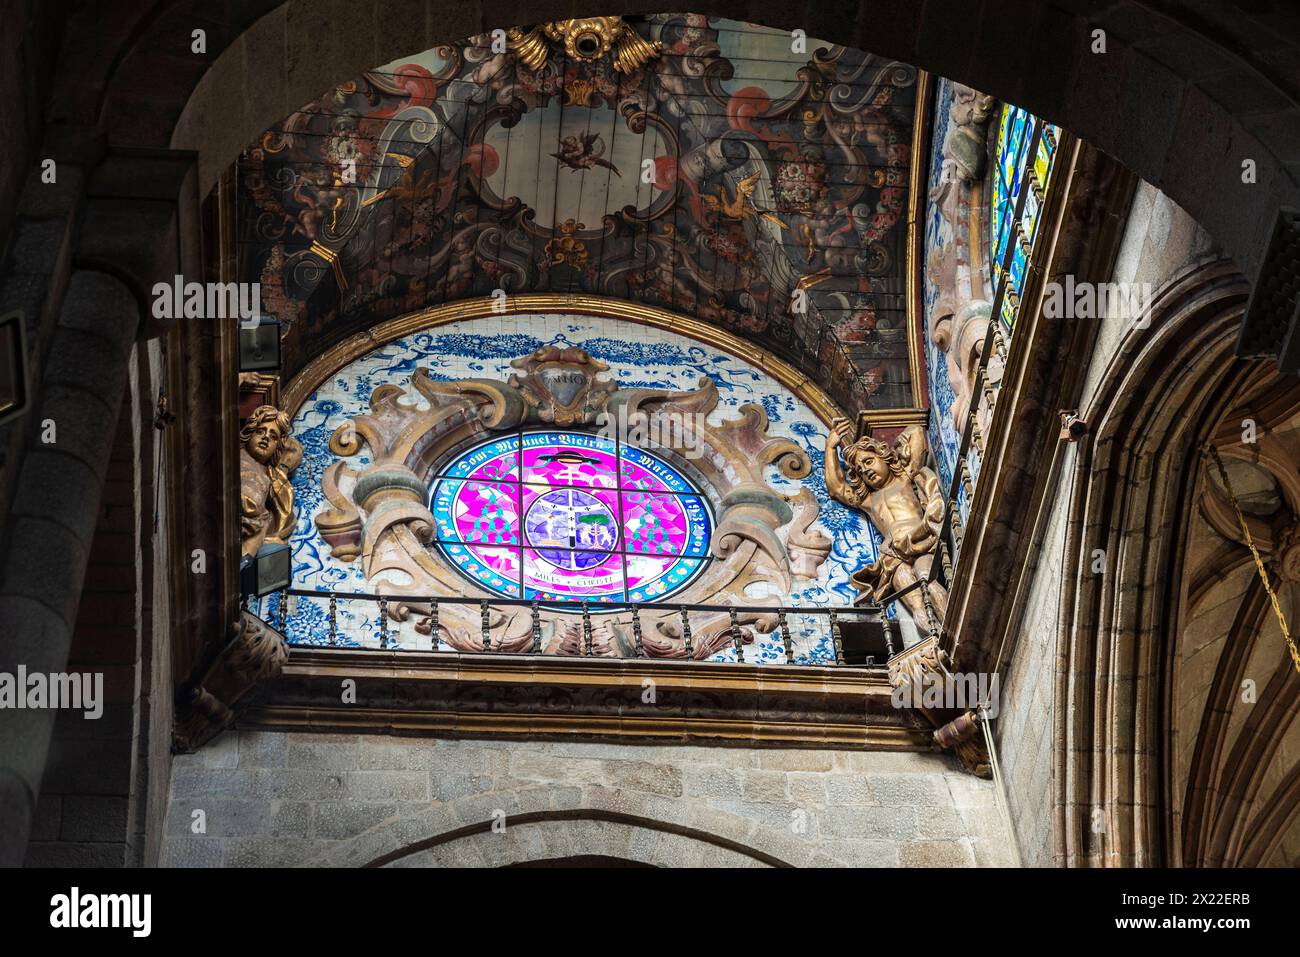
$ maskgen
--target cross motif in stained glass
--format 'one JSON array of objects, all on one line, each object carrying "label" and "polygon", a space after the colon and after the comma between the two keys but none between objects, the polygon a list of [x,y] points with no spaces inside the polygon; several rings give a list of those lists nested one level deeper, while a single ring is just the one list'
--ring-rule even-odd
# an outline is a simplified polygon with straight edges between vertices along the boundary
[{"label": "cross motif in stained glass", "polygon": [[438,534],[435,547],[462,574],[489,590],[510,597],[601,602],[658,600],[680,590],[696,576],[707,562],[712,519],[705,499],[680,470],[654,454],[586,433],[537,431],[498,437],[470,448],[442,469],[430,493]]}]

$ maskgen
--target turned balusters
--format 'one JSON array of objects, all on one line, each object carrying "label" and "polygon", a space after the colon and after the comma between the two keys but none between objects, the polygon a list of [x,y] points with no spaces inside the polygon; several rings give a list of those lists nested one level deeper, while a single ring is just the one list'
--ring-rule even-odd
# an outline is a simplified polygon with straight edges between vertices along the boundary
[{"label": "turned balusters", "polygon": [[889,617],[888,608],[881,605],[876,605],[880,612],[884,635],[888,657],[891,658],[895,655],[895,648],[893,637],[894,621]]},{"label": "turned balusters", "polygon": [[953,569],[949,552],[948,542],[941,539],[938,545],[940,563],[943,570],[945,584],[950,586],[953,579]]},{"label": "turned balusters", "polygon": [[632,608],[632,622],[634,641],[635,657],[640,658],[645,657],[643,643],[642,624],[639,615],[639,610],[635,604]]},{"label": "turned balusters", "polygon": [[836,665],[845,665],[842,642],[842,636],[838,619],[837,612],[832,608],[829,613],[829,622],[832,641],[832,644]]},{"label": "turned balusters", "polygon": [[927,619],[929,637],[938,638],[940,628],[930,592],[928,579],[922,579],[920,589],[922,596],[923,604]]},{"label": "turned balusters", "polygon": [[791,665],[795,663],[793,640],[787,618],[786,612],[784,608],[779,608],[777,613],[778,625],[782,635],[782,639],[786,663]]},{"label": "turned balusters", "polygon": [[729,617],[730,629],[734,647],[737,663],[744,663],[742,633],[738,623],[737,610],[733,607],[729,609]]},{"label": "turned balusters", "polygon": [[954,551],[959,552],[962,546],[964,535],[964,531],[957,499],[954,497],[949,503],[950,522],[954,544]]}]

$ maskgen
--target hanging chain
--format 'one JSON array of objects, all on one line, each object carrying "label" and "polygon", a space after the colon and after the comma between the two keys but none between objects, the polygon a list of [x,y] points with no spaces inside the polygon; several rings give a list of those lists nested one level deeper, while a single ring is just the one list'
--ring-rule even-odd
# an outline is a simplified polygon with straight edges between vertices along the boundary
[{"label": "hanging chain", "polygon": [[535,654],[540,654],[542,649],[542,639],[540,613],[538,600],[535,599],[531,604],[532,652]]},{"label": "hanging chain", "polygon": [[685,657],[689,660],[693,658],[691,625],[686,607],[680,605],[680,614],[682,619]]},{"label": "hanging chain", "polygon": [[744,659],[742,641],[742,633],[738,623],[736,609],[733,607],[729,609],[729,620],[731,635],[733,642],[737,663],[744,663]]},{"label": "hanging chain", "polygon": [[1245,543],[1251,552],[1258,574],[1271,603],[1296,671],[1300,674],[1300,653],[1292,636],[1278,599],[1272,587],[1262,559],[1254,543],[1244,516],[1229,480],[1228,475],[1217,450],[1213,445],[1209,444],[1206,448],[1213,459],[1237,517],[1245,539]]},{"label": "hanging chain", "polygon": [[333,646],[337,644],[337,599],[335,594],[331,593],[329,599],[329,636],[328,641],[329,645]]},{"label": "hanging chain", "polygon": [[582,604],[583,655],[589,657],[593,655],[593,638],[592,625],[588,601],[584,600]]},{"label": "hanging chain", "polygon": [[440,647],[439,632],[439,603],[438,598],[434,597],[430,603],[430,614],[429,618],[430,624],[431,650],[435,652],[439,651]]},{"label": "hanging chain", "polygon": [[481,617],[481,622],[483,646],[483,652],[491,652],[490,622],[489,619],[489,606],[486,600],[480,601]]},{"label": "hanging chain", "polygon": [[388,642],[388,603],[386,598],[382,598],[379,603],[380,635],[380,648],[387,648]]}]

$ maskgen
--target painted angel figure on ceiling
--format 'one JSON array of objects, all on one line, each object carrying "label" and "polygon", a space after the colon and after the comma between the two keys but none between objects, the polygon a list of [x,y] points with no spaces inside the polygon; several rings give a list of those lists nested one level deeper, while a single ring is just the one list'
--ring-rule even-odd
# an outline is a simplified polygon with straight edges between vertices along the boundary
[{"label": "painted angel figure on ceiling", "polygon": [[[943,523],[946,505],[935,472],[925,464],[929,450],[924,428],[915,425],[905,428],[892,445],[868,435],[854,441],[853,424],[842,418],[834,421],[825,451],[825,483],[830,494],[848,507],[864,511],[883,538],[880,557],[851,575],[853,584],[877,601],[922,579],[929,578]],[[920,588],[901,598],[916,622],[924,627],[927,619]],[[927,586],[936,615],[942,620],[946,609],[947,590],[936,581]]]},{"label": "painted angel figure on ceiling", "polygon": [[566,167],[576,171],[584,171],[596,166],[606,168],[621,177],[621,171],[611,162],[603,158],[606,148],[605,142],[599,133],[588,133],[575,136],[566,136],[561,139],[561,151],[549,154]]}]

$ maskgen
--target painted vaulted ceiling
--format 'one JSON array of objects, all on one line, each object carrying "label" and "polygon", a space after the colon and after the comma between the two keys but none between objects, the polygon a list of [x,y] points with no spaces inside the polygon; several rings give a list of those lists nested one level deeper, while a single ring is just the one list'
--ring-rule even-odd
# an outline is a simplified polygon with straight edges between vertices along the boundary
[{"label": "painted vaulted ceiling", "polygon": [[784,32],[695,15],[662,15],[625,21],[643,40],[661,43],[661,52],[635,68],[619,70],[618,50],[589,61],[538,33],[533,48],[493,52],[491,35],[413,55],[338,86],[264,134],[240,161],[240,275],[261,280],[264,310],[284,322],[284,373],[290,376],[326,347],[381,320],[450,301],[505,292],[591,293],[642,302],[726,327],[782,355],[824,385],[846,409],[914,406],[905,288],[909,186],[918,72],[910,66],[808,38],[802,47]]}]

